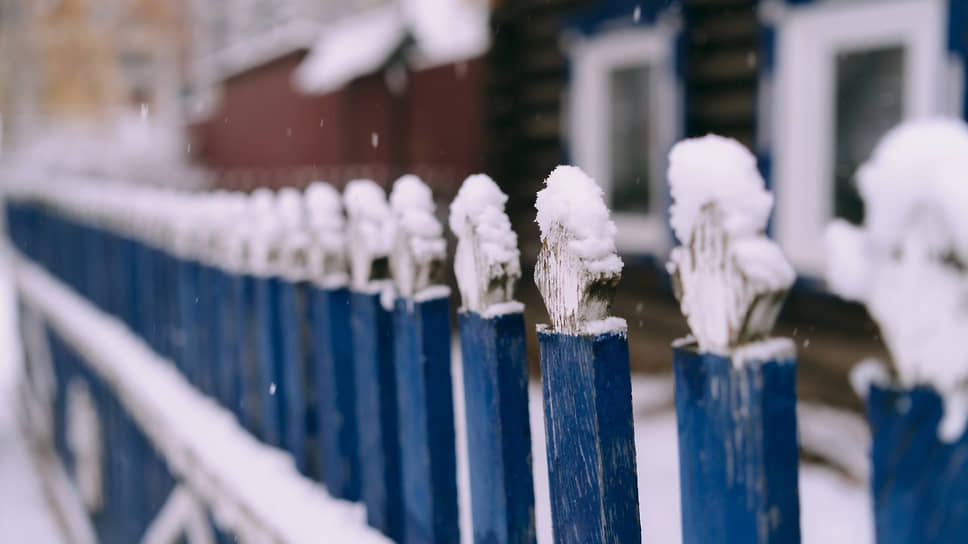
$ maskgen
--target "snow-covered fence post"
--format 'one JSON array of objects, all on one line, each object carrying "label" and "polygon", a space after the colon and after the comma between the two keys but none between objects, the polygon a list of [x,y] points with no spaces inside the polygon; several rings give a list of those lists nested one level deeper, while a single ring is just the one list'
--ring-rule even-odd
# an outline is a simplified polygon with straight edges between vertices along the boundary
[{"label": "snow-covered fence post", "polygon": [[361,497],[367,508],[368,523],[396,541],[402,540],[404,511],[401,478],[398,399],[394,368],[392,311],[393,287],[389,277],[389,256],[393,238],[392,216],[383,189],[370,180],[355,180],[349,182],[344,192],[344,203],[348,219],[347,238],[351,278],[351,321],[354,358],[361,478]]},{"label": "snow-covered fence post", "polygon": [[354,374],[353,343],[347,268],[345,222],[339,193],[330,184],[315,182],[308,186],[304,194],[311,237],[309,260],[312,282],[309,291],[309,309],[312,332],[312,363],[315,379],[321,478],[333,496],[349,500],[360,500],[360,474],[358,421],[356,416],[357,388]]},{"label": "snow-covered fence post", "polygon": [[577,167],[559,166],[547,177],[545,188],[538,193],[536,205],[542,245],[535,268],[535,280],[551,319],[551,326],[539,325],[538,334],[543,386],[552,523],[556,543],[636,543],[641,541],[626,321],[608,315],[623,265],[614,248],[615,229],[597,184]]},{"label": "snow-covered fence post", "polygon": [[260,187],[249,196],[254,231],[249,240],[249,270],[253,277],[251,334],[254,344],[254,361],[250,383],[252,430],[260,439],[274,446],[283,446],[285,420],[282,413],[282,402],[278,393],[281,357],[281,333],[277,313],[281,279],[276,275],[279,257],[279,226],[275,193]]},{"label": "snow-covered fence post", "polygon": [[757,170],[754,157],[739,142],[713,135],[681,142],[670,152],[669,178],[673,203],[669,213],[675,234],[683,245],[673,248],[668,266],[679,302],[693,335],[674,343],[676,402],[679,436],[680,480],[684,544],[721,543],[797,543],[800,539],[798,485],[799,456],[796,425],[795,350],[792,341],[769,336],[786,293],[796,276],[777,246],[763,234],[774,202]]},{"label": "snow-covered fence post", "polygon": [[313,369],[308,360],[310,328],[308,322],[308,254],[310,241],[307,230],[306,210],[302,194],[294,188],[289,187],[279,190],[277,201],[281,229],[279,237],[279,257],[280,287],[276,317],[280,332],[280,375],[276,394],[283,403],[285,421],[284,447],[293,455],[298,469],[305,475],[310,475],[313,462],[310,450],[310,438],[316,438],[313,425],[315,421],[314,382]]},{"label": "snow-covered fence post", "polygon": [[200,265],[193,256],[197,243],[195,229],[197,206],[188,196],[180,196],[173,204],[180,207],[175,220],[171,250],[176,262],[177,314],[173,336],[174,352],[176,356],[176,362],[184,375],[193,385],[198,386],[198,366],[200,362],[198,337],[200,324],[198,309],[200,282]]},{"label": "snow-covered fence post", "polygon": [[503,209],[507,197],[488,176],[480,174],[466,179],[451,206],[449,224],[458,239],[454,267],[462,303],[459,320],[463,372],[474,542],[481,544],[526,544],[535,542],[534,495],[531,456],[531,438],[528,409],[528,372],[523,305],[514,300],[514,291],[521,274],[517,238]]},{"label": "snow-covered fence post", "polygon": [[434,215],[435,207],[430,189],[417,176],[407,175],[394,182],[390,197],[395,232],[390,264],[397,295],[393,318],[394,361],[399,409],[399,435],[405,516],[402,541],[409,544],[458,542],[459,538],[456,473],[456,456],[450,350],[451,340],[449,289],[443,282],[446,248],[442,226]]},{"label": "snow-covered fence post", "polygon": [[221,286],[219,290],[217,327],[218,353],[217,395],[224,407],[231,411],[242,421],[242,409],[244,362],[248,356],[246,327],[248,323],[244,274],[247,225],[245,221],[246,197],[239,193],[230,193],[224,200],[221,220],[214,239],[215,250],[221,269]]},{"label": "snow-covered fence post", "polygon": [[875,363],[861,364],[850,377],[859,393],[866,398],[872,437],[872,492],[877,544],[934,544],[968,541],[968,433],[964,432],[968,411],[968,352],[964,349],[968,326],[968,224],[964,210],[968,209],[968,127],[960,120],[933,119],[906,122],[888,133],[876,147],[871,158],[857,171],[858,188],[865,205],[865,219],[862,228],[838,220],[828,227],[828,284],[843,297],[864,303],[880,329],[893,361],[890,369]]}]

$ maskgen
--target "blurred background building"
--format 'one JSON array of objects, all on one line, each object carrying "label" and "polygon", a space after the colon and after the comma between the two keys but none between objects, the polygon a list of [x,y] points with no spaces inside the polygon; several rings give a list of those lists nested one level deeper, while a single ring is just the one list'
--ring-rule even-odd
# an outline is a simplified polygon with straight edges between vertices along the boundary
[{"label": "blurred background building", "polygon": [[[802,395],[856,407],[844,373],[863,356],[884,354],[876,330],[861,308],[827,296],[822,283],[821,227],[835,215],[858,223],[864,212],[851,182],[855,170],[887,128],[910,116],[966,115],[966,0],[34,0],[0,0],[0,157],[122,175],[134,181],[213,185],[233,189],[304,184],[319,178],[341,187],[349,178],[368,177],[386,185],[405,171],[421,175],[446,205],[466,175],[480,171],[490,174],[512,196],[508,205],[521,241],[525,271],[522,295],[538,322],[542,306],[528,278],[539,245],[532,202],[544,178],[557,163],[576,163],[602,183],[619,229],[618,244],[627,266],[614,313],[629,319],[633,364],[640,370],[666,369],[669,340],[686,332],[661,265],[674,241],[667,224],[666,152],[677,139],[714,132],[739,139],[754,151],[777,203],[771,229],[801,275],[785,308],[779,331],[800,340]],[[142,157],[123,167],[113,166],[119,157]]]}]

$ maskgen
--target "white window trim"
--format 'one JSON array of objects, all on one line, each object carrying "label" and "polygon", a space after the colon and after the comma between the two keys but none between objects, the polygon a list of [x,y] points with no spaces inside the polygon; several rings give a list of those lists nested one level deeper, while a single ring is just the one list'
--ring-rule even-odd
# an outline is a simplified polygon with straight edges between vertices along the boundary
[{"label": "white window trim", "polygon": [[609,75],[613,70],[626,66],[649,65],[649,100],[650,186],[651,208],[650,213],[613,213],[618,232],[615,245],[620,252],[664,254],[672,244],[665,217],[667,204],[665,174],[668,151],[680,135],[680,85],[675,75],[674,56],[676,25],[661,21],[653,27],[617,30],[589,39],[582,39],[570,44],[568,51],[572,68],[572,82],[568,100],[568,132],[572,161],[601,184],[608,203],[611,199],[610,131],[607,110]]},{"label": "white window trim", "polygon": [[773,136],[773,178],[777,200],[775,224],[777,239],[798,271],[809,276],[822,276],[825,261],[822,240],[824,228],[833,216],[833,194],[834,60],[837,52],[897,45],[905,47],[905,64],[903,118],[907,119],[951,112],[950,91],[944,83],[946,68],[945,37],[947,8],[941,0],[878,0],[873,2],[835,3],[831,2],[791,9],[783,14],[777,24],[777,47],[771,132]]}]

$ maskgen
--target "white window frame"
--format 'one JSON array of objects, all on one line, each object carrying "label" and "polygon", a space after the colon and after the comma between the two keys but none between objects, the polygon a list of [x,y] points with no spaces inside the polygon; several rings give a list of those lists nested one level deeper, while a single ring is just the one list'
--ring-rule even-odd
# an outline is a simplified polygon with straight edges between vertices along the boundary
[{"label": "white window frame", "polygon": [[588,39],[578,39],[567,47],[572,69],[572,82],[568,98],[568,134],[572,161],[600,183],[607,202],[611,202],[612,184],[610,157],[611,135],[608,107],[610,78],[613,71],[624,67],[647,66],[649,70],[648,118],[650,165],[650,211],[646,213],[612,213],[617,229],[616,246],[619,251],[625,253],[664,255],[671,245],[671,236],[666,222],[667,194],[665,178],[668,151],[679,137],[681,130],[681,98],[680,85],[675,74],[675,51],[676,25],[661,21],[654,26],[609,31]]},{"label": "white window frame", "polygon": [[779,16],[777,26],[774,109],[771,116],[771,132],[773,136],[773,176],[776,198],[775,234],[790,260],[801,274],[817,277],[822,276],[825,260],[822,239],[826,224],[833,218],[835,121],[835,86],[836,55],[841,52],[902,45],[905,51],[903,119],[950,113],[952,102],[945,84],[946,60],[945,44],[947,8],[941,0],[876,0],[872,2],[826,2],[791,9]]}]

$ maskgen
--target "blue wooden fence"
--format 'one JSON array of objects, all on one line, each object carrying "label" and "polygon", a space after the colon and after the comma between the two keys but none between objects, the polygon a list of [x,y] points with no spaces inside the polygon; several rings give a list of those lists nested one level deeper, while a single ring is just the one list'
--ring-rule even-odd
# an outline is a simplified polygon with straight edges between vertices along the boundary
[{"label": "blue wooden fence", "polygon": [[[213,226],[203,221],[177,227],[162,213],[140,229],[136,218],[110,221],[117,208],[77,207],[53,190],[16,190],[5,198],[6,228],[18,262],[41,267],[57,284],[84,299],[98,315],[110,316],[164,360],[169,361],[198,393],[210,397],[256,439],[287,452],[306,481],[317,481],[333,497],[363,504],[369,525],[399,543],[459,541],[451,364],[451,308],[448,296],[394,295],[387,251],[349,265],[354,281],[334,284],[320,281],[311,268],[296,276],[280,262],[284,235],[250,226],[248,261],[208,254],[213,246],[228,252],[243,214]],[[729,357],[677,347],[675,356],[684,542],[798,542],[800,538],[793,354],[736,368]],[[649,527],[640,528],[627,335],[624,326],[602,329],[542,328],[539,333],[553,526],[555,542],[635,542],[648,537]],[[462,308],[459,318],[469,450],[473,540],[481,544],[535,542],[534,497],[527,405],[527,368],[523,311],[513,306],[492,313]],[[910,441],[937,424],[942,409],[938,398],[927,391],[898,392],[874,389],[869,402],[874,434],[874,492],[879,543],[946,542],[966,532],[965,442]],[[99,541],[133,543],[144,535],[176,487],[184,485],[143,425],[130,413],[118,386],[92,370],[91,355],[61,330],[47,327],[57,391],[54,409],[54,441],[59,458],[72,472],[79,455],[69,443],[68,385],[77,377],[86,384],[100,414],[104,500],[89,511]],[[212,540],[225,543],[247,529],[220,520],[213,505],[201,505]],[[170,242],[178,230],[202,229],[197,237],[221,236],[220,244]],[[218,197],[181,194],[178,204]],[[349,246],[360,241],[354,237],[354,211],[350,209]],[[244,209],[246,213],[274,213],[262,204]],[[911,408],[899,416],[895,406],[904,400]],[[937,490],[926,503],[923,486]]]}]

